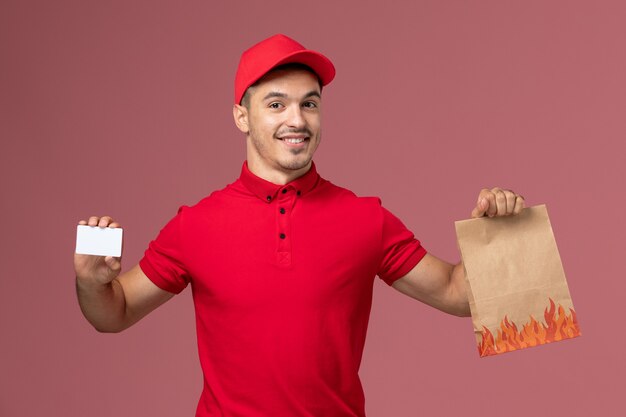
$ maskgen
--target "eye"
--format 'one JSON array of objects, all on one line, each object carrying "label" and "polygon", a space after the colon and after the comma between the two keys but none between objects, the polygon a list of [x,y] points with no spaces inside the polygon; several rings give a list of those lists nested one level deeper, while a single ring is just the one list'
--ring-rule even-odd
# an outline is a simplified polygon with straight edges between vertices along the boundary
[{"label": "eye", "polygon": [[282,104],[278,102],[273,102],[269,104],[268,107],[272,109],[278,109],[282,107]]},{"label": "eye", "polygon": [[307,108],[311,108],[311,109],[319,107],[318,106],[318,104],[316,102],[312,101],[308,101],[304,103],[303,102],[303,107]]}]

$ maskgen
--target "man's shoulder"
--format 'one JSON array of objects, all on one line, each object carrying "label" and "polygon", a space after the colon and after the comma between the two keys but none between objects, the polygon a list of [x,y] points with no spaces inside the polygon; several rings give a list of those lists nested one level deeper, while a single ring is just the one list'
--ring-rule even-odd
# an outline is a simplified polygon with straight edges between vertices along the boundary
[{"label": "man's shoulder", "polygon": [[360,196],[351,190],[345,187],[337,185],[330,181],[325,179],[321,179],[319,187],[319,198],[332,198],[344,204],[353,205],[363,207],[370,207],[377,210],[381,209],[381,198],[374,196]]},{"label": "man's shoulder", "polygon": [[241,185],[239,180],[227,185],[220,189],[212,191],[212,192],[194,203],[182,205],[178,210],[179,214],[184,211],[186,215],[190,215],[206,213],[207,210],[213,210],[222,208],[226,205],[240,202],[240,199],[250,198],[253,196]]}]

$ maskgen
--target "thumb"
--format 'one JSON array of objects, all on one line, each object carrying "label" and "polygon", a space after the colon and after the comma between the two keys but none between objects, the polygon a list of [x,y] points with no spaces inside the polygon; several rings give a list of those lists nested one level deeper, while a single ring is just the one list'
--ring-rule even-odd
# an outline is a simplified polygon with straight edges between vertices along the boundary
[{"label": "thumb", "polygon": [[478,201],[476,207],[472,210],[471,217],[474,218],[478,218],[483,217],[489,205],[487,199],[483,197],[480,197]]},{"label": "thumb", "polygon": [[121,258],[119,258],[111,256],[106,256],[105,258],[105,262],[107,265],[115,275],[117,275],[121,269]]}]

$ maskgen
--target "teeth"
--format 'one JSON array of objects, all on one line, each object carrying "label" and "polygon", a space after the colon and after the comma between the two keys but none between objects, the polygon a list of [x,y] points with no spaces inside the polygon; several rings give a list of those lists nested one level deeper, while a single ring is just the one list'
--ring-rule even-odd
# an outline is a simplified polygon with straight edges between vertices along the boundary
[{"label": "teeth", "polygon": [[296,144],[300,143],[304,141],[304,138],[284,138],[283,140],[288,143],[292,144]]}]

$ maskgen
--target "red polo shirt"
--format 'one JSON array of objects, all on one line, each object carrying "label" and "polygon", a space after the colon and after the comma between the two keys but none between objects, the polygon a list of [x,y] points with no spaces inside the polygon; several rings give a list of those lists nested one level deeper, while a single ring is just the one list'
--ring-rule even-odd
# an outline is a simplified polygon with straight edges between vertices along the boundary
[{"label": "red polo shirt", "polygon": [[253,175],[244,163],[240,179],[191,207],[183,206],[150,245],[139,264],[143,271],[158,287],[177,294],[191,283],[196,314],[199,355],[204,377],[204,386],[196,416],[245,417],[292,416],[323,417],[364,416],[364,396],[358,373],[363,351],[372,299],[373,281],[377,274],[388,284],[408,273],[426,253],[414,235],[375,198],[360,198],[320,177],[314,166],[308,173],[286,185],[276,185]]}]

